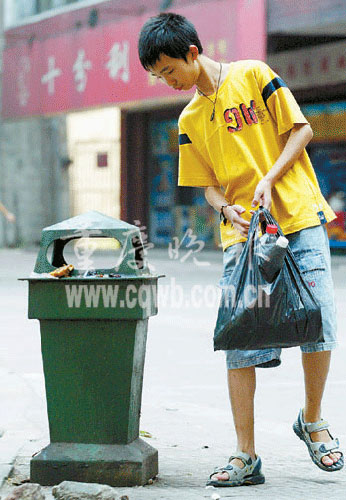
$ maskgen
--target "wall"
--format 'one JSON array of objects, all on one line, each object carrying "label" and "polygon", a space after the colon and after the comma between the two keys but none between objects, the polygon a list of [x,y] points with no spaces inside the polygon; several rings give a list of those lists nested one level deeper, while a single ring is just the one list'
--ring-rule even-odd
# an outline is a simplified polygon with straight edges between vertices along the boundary
[{"label": "wall", "polygon": [[[16,224],[10,224],[1,215],[0,222],[0,246],[34,245],[40,241],[42,228],[69,217],[68,168],[63,166],[66,162],[67,155],[66,134],[66,122],[64,114],[54,117],[41,117],[17,120],[0,121],[0,199],[10,211],[16,215]],[[3,34],[3,12],[0,8],[0,34]],[[3,37],[0,36],[0,60],[2,60],[3,46]]]},{"label": "wall", "polygon": [[68,180],[68,173],[63,163],[66,158],[65,119],[63,116],[55,118],[36,118],[2,123],[1,174],[1,196],[4,203],[17,217],[15,225],[3,224],[2,239],[2,245],[9,245],[13,246],[34,244],[40,241],[42,228],[59,221],[69,216]]}]

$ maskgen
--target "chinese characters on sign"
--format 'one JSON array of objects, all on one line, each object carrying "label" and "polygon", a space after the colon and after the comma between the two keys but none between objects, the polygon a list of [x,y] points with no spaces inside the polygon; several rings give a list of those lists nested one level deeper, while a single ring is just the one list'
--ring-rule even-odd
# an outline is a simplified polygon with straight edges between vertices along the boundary
[{"label": "chinese characters on sign", "polygon": [[[116,42],[109,53],[109,60],[105,66],[108,70],[109,77],[114,80],[121,78],[124,83],[128,82],[130,78],[129,61],[129,42],[125,41],[121,44]],[[78,92],[85,92],[88,77],[86,72],[91,70],[93,66],[91,61],[86,58],[86,53],[83,48],[78,51],[77,57],[73,65],[72,70],[74,77],[75,87]],[[55,56],[48,56],[48,72],[41,77],[41,82],[43,85],[47,84],[47,90],[49,95],[54,95],[55,91],[55,79],[62,75],[62,70],[56,67]],[[27,102],[29,94],[25,87],[25,74],[30,72],[30,61],[26,58],[21,58],[19,67],[18,78],[18,87],[20,87],[19,99],[23,102]]]},{"label": "chinese characters on sign", "polygon": [[[49,47],[49,52],[39,47],[37,51],[40,57],[35,57],[35,51],[20,47],[15,47],[12,52],[8,54],[8,59],[12,65],[11,69],[16,82],[15,89],[13,95],[11,75],[6,75],[4,85],[4,115],[12,116],[13,110],[6,111],[10,103],[11,108],[17,107],[16,115],[54,111],[75,106],[73,102],[69,105],[73,98],[74,92],[80,95],[85,95],[97,99],[97,93],[104,94],[103,89],[106,79],[128,85],[130,81],[130,40],[125,40],[113,43],[109,51],[102,54],[101,59],[95,59],[95,53],[89,45],[77,49],[69,54],[65,54],[64,44]],[[47,57],[41,56],[46,51]],[[113,100],[113,94],[109,97]],[[89,84],[93,79],[93,83]]]},{"label": "chinese characters on sign", "polygon": [[[177,93],[166,85],[155,84],[141,66],[137,52],[138,34],[146,19],[147,15],[110,20],[93,28],[83,27],[77,31],[71,27],[79,20],[80,10],[68,14],[59,14],[54,17],[54,24],[59,25],[59,33],[55,32],[51,21],[43,19],[30,29],[30,39],[28,35],[28,26],[22,25],[5,31],[6,45],[3,55],[3,68],[2,115],[4,119],[25,116],[39,115],[120,103],[166,97],[176,97]],[[243,23],[236,15],[230,31],[228,22],[224,22],[235,9],[228,0],[211,0],[201,4],[198,10],[194,6],[186,5],[176,10],[193,21],[198,29],[206,54],[221,61],[228,61],[247,58],[263,59],[265,55],[265,24],[263,0],[252,0],[251,5],[240,0],[234,0],[238,10],[246,15],[247,22]],[[251,30],[251,41],[248,35]]]},{"label": "chinese characters on sign", "polygon": [[206,47],[206,55],[211,58],[215,59],[221,62],[228,62],[227,58],[228,50],[228,44],[226,39],[218,39],[217,41],[213,41],[213,40],[207,42]]},{"label": "chinese characters on sign", "polygon": [[78,92],[84,92],[87,84],[87,71],[92,69],[92,65],[91,61],[85,59],[85,50],[81,48],[78,52],[77,58],[73,66],[74,77],[76,88]]},{"label": "chinese characters on sign", "polygon": [[346,41],[335,42],[320,46],[303,49],[282,52],[268,56],[268,63],[286,82],[291,89],[305,88],[345,82],[346,78]]},{"label": "chinese characters on sign", "polygon": [[124,83],[128,82],[130,78],[129,69],[129,41],[125,41],[121,44],[115,43],[109,53],[109,60],[106,65],[109,72],[109,77],[114,80],[118,78],[119,73],[121,70],[121,78]]},{"label": "chinese characters on sign", "polygon": [[18,97],[19,105],[22,107],[26,106],[30,95],[28,88],[27,76],[30,72],[31,68],[30,60],[27,56],[23,56],[19,59],[18,66],[17,86],[18,92]]},{"label": "chinese characters on sign", "polygon": [[48,56],[48,72],[41,77],[41,83],[43,84],[47,84],[48,92],[49,95],[53,95],[55,92],[55,78],[59,77],[62,73],[61,69],[55,67],[55,58],[54,56],[50,56],[49,58]]}]

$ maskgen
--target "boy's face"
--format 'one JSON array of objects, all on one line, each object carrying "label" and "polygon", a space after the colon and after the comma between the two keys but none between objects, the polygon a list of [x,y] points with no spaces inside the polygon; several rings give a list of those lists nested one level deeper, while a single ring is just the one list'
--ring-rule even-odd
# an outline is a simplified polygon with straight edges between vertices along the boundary
[{"label": "boy's face", "polygon": [[197,67],[194,63],[198,54],[198,49],[196,56],[194,49],[191,50],[194,46],[190,46],[190,49],[187,55],[187,61],[181,58],[173,58],[165,54],[161,54],[160,58],[150,70],[152,74],[158,78],[163,79],[167,85],[177,90],[189,90],[196,84],[198,73]]}]

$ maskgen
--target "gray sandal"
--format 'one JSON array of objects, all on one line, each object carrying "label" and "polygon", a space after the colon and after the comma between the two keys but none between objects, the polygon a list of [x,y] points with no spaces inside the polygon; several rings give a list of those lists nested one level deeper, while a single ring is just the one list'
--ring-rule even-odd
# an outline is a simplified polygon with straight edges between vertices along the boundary
[{"label": "gray sandal", "polygon": [[[320,442],[314,442],[311,440],[310,433],[318,431],[327,430],[329,426],[328,422],[322,419],[316,422],[310,423],[304,422],[303,415],[303,411],[301,408],[297,419],[293,425],[293,429],[296,434],[307,446],[312,461],[322,470],[330,472],[339,470],[343,468],[344,464],[343,454],[339,449],[339,440],[336,438],[333,439],[328,430],[328,432],[332,440],[326,443]],[[337,462],[329,466],[322,463],[322,459],[323,457],[336,452],[342,454]]]},{"label": "gray sandal", "polygon": [[[207,486],[222,487],[229,487],[247,485],[245,486],[252,485],[262,484],[265,482],[265,478],[261,471],[261,460],[258,455],[254,462],[248,453],[241,452],[237,452],[237,454],[229,458],[230,461],[235,458],[240,459],[244,465],[243,469],[233,464],[228,463],[225,467],[218,468],[211,474],[209,479],[206,484]],[[223,480],[211,479],[214,474],[226,472],[229,476],[229,480]]]}]

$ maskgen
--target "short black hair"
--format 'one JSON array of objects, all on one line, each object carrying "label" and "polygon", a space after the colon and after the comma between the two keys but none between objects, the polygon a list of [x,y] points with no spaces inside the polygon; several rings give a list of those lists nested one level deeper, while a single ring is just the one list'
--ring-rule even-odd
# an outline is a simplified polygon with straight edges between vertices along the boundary
[{"label": "short black hair", "polygon": [[201,55],[203,49],[194,25],[183,16],[175,13],[161,13],[158,15],[150,18],[143,26],[139,36],[138,47],[139,58],[144,69],[149,70],[159,60],[161,53],[173,58],[181,58],[187,60],[186,56],[189,50],[189,45],[196,45]]}]

